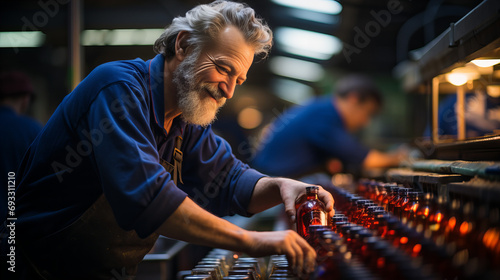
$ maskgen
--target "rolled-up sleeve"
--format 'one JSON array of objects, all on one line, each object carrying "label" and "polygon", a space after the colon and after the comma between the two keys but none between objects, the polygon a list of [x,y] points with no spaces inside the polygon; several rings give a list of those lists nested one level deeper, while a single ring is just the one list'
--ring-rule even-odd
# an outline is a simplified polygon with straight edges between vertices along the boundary
[{"label": "rolled-up sleeve", "polygon": [[119,225],[126,230],[135,230],[140,237],[146,237],[153,233],[177,208],[187,195],[174,184],[169,173],[160,165],[155,139],[150,127],[149,118],[148,96],[140,89],[131,84],[124,82],[117,82],[102,89],[93,102],[88,113],[88,120],[80,125],[87,128],[81,131],[89,135],[93,142],[93,155],[104,193],[110,204]]},{"label": "rolled-up sleeve", "polygon": [[213,133],[211,127],[205,128],[197,126],[188,126],[187,131],[184,133],[185,139],[183,146],[184,160],[182,171],[184,184],[179,185],[192,199],[202,207],[214,214],[220,216],[232,215],[237,214],[245,216],[252,216],[247,210],[255,186],[258,180],[265,176],[234,157],[229,144],[223,139]]}]

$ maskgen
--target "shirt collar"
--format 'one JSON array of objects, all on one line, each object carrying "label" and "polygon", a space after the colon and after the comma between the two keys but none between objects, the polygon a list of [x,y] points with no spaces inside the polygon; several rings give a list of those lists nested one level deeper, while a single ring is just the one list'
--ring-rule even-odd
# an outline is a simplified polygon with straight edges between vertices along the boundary
[{"label": "shirt collar", "polygon": [[[164,122],[164,63],[165,59],[162,54],[157,54],[153,59],[149,60],[148,73],[149,71],[149,83],[150,93],[153,105],[154,114],[156,123],[163,131],[165,135],[167,134],[163,126]],[[182,135],[183,130],[186,125],[180,116],[174,119],[171,129],[169,134],[175,135],[180,133]]]}]

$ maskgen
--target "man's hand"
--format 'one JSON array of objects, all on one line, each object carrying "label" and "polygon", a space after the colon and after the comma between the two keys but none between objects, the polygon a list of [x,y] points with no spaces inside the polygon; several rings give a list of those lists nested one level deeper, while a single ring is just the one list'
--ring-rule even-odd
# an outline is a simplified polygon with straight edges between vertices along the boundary
[{"label": "man's hand", "polygon": [[316,254],[313,248],[301,237],[295,232],[290,230],[286,231],[264,232],[247,231],[211,214],[200,207],[190,199],[186,198],[166,221],[160,227],[156,232],[160,234],[172,238],[206,246],[221,248],[234,251],[244,252],[254,257],[276,254],[285,254],[294,270],[299,275],[312,272],[314,269]]},{"label": "man's hand", "polygon": [[286,231],[264,232],[258,232],[252,231],[248,232],[245,244],[246,244],[246,251],[250,256],[257,257],[265,256],[275,254],[285,254],[290,265],[294,268],[294,272],[300,276],[309,274],[314,271],[315,267],[316,252],[314,250],[308,243],[295,232],[291,230]]},{"label": "man's hand", "polygon": [[[296,222],[296,211],[295,204],[300,198],[306,194],[306,187],[312,185],[291,179],[279,178],[277,182],[278,182],[280,192],[283,203],[284,203],[286,212],[291,222],[294,223]],[[323,189],[320,185],[319,188],[318,196],[321,201],[325,204],[325,209],[329,216],[329,217],[333,217],[335,213],[333,208],[334,204],[334,200],[331,194]]]}]

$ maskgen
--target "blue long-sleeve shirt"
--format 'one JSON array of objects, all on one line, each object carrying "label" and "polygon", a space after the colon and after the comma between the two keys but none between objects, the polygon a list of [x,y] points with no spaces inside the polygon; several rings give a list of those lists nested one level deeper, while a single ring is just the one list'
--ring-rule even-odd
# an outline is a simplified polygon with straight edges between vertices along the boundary
[{"label": "blue long-sleeve shirt", "polygon": [[347,131],[340,115],[335,107],[331,97],[323,97],[314,100],[303,106],[294,107],[277,118],[271,125],[262,141],[261,145],[252,162],[253,167],[270,175],[293,177],[316,170],[320,166],[328,159],[335,158],[341,160],[347,170],[358,170],[369,152],[368,148],[362,145]]},{"label": "blue long-sleeve shirt", "polygon": [[[164,88],[163,77],[164,57],[159,55],[146,62],[140,59],[107,63],[96,68],[61,103],[25,156],[18,176],[19,184],[16,194],[17,233],[22,238],[38,239],[64,228],[75,221],[103,192],[108,200],[119,225],[126,230],[135,230],[140,237],[146,237],[155,231],[176,209],[187,195],[206,209],[219,216],[236,214],[249,215],[247,209],[255,184],[263,175],[244,164],[233,156],[229,144],[213,133],[212,129],[187,124],[179,117],[175,118],[168,135],[163,127],[164,117]],[[182,168],[183,184],[175,185],[170,174],[159,163],[160,157],[170,163],[176,139],[180,134],[184,139],[181,150],[185,153]]]}]

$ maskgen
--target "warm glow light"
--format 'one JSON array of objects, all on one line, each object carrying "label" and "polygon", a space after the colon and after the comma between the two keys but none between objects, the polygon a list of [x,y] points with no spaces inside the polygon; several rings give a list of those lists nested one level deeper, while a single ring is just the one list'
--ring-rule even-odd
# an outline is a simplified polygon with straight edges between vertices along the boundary
[{"label": "warm glow light", "polygon": [[460,86],[468,82],[479,78],[480,77],[480,73],[470,67],[460,67],[453,69],[451,72],[446,74],[446,77],[447,81],[456,86]]},{"label": "warm glow light", "polygon": [[278,47],[284,51],[293,54],[301,56],[308,57],[320,60],[328,60],[335,54],[339,53],[342,49],[342,42],[337,37],[325,34],[300,29],[285,27],[279,27],[275,29],[275,36]]},{"label": "warm glow light", "polygon": [[277,56],[270,59],[269,66],[271,71],[276,74],[282,76],[313,82],[320,80],[324,75],[324,71],[322,67],[318,64],[297,59],[290,58],[286,57]]},{"label": "warm glow light", "polygon": [[84,30],[81,36],[82,46],[102,46],[109,45],[113,46],[128,45],[150,45],[154,44],[155,40],[163,33],[164,29],[117,29],[111,30],[104,29],[100,30]]},{"label": "warm glow light", "polygon": [[401,245],[402,244],[406,244],[408,242],[408,238],[406,237],[401,237],[400,240]]},{"label": "warm glow light", "polygon": [[447,81],[456,86],[460,86],[465,84],[467,81],[467,75],[466,75],[462,73],[447,73],[446,76]]},{"label": "warm glow light", "polygon": [[429,216],[429,209],[427,206],[424,210],[424,214],[426,217]]},{"label": "warm glow light", "polygon": [[492,66],[500,63],[500,59],[476,59],[471,61],[474,64],[479,67],[490,67]]},{"label": "warm glow light", "polygon": [[443,217],[442,213],[438,213],[436,216],[436,220],[439,224],[440,223]]},{"label": "warm glow light", "polygon": [[253,129],[259,126],[262,122],[263,117],[261,112],[260,111],[256,109],[251,107],[247,107],[239,112],[237,120],[239,125],[243,128],[246,129]]},{"label": "warm glow light", "polygon": [[469,230],[469,226],[468,222],[465,221],[461,224],[460,229],[460,233],[463,235],[467,234]]},{"label": "warm glow light", "polygon": [[416,244],[413,248],[412,250],[415,256],[416,255],[421,251],[422,246],[420,244]]},{"label": "warm glow light", "polygon": [[487,230],[483,237],[483,245],[484,243],[486,247],[490,249],[494,249],[495,245],[498,243],[500,236],[499,230],[495,228],[491,229],[491,228]]},{"label": "warm glow light", "polygon": [[451,217],[448,221],[448,226],[452,231],[455,228],[456,224],[456,219],[455,217]]},{"label": "warm glow light", "polygon": [[381,257],[380,256],[377,260],[377,268],[383,268],[385,265],[385,258]]},{"label": "warm glow light", "polygon": [[20,32],[0,32],[0,48],[15,48],[34,47],[38,47],[42,46],[45,40],[45,34],[40,31],[24,31]]},{"label": "warm glow light", "polygon": [[496,98],[500,97],[500,85],[488,85],[486,90],[488,95],[494,98]]},{"label": "warm glow light", "polygon": [[284,6],[317,12],[329,14],[339,14],[342,10],[342,5],[336,1],[330,0],[306,0],[308,1],[300,0],[272,0],[273,2],[278,4]]}]

